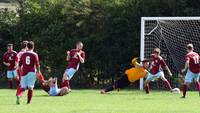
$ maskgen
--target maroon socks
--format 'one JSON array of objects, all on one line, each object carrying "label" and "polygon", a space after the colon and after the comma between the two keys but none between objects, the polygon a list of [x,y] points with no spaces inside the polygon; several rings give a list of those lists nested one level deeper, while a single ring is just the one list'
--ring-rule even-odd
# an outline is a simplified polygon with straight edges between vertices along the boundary
[{"label": "maroon socks", "polygon": [[170,90],[172,90],[172,88],[169,82],[168,81],[164,81],[165,87],[169,89]]},{"label": "maroon socks", "polygon": [[13,81],[12,80],[8,80],[8,84],[10,89],[14,88],[13,87]]},{"label": "maroon socks", "polygon": [[31,101],[33,94],[33,90],[30,90],[29,88],[28,93],[28,98],[27,103],[28,105]]},{"label": "maroon socks", "polygon": [[144,88],[146,92],[146,94],[149,94],[149,85],[146,85]]},{"label": "maroon socks", "polygon": [[183,86],[183,97],[185,98],[186,97],[186,93],[188,89],[188,87],[185,83]]},{"label": "maroon socks", "polygon": [[60,88],[65,87],[69,88],[70,90],[70,87],[69,80],[66,80],[60,84]]}]

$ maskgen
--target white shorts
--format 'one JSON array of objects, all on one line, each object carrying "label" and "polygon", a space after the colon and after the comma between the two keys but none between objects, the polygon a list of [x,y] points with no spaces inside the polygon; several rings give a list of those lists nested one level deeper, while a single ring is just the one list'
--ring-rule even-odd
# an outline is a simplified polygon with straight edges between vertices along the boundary
[{"label": "white shorts", "polygon": [[65,70],[65,74],[68,78],[70,80],[74,75],[77,71],[77,70],[73,68],[70,68]]},{"label": "white shorts", "polygon": [[58,96],[61,91],[62,90],[58,88],[56,89],[50,89],[50,91],[48,92],[50,96]]},{"label": "white shorts", "polygon": [[36,73],[34,72],[30,72],[28,73],[24,76],[21,76],[21,87],[25,89],[28,88],[34,88],[35,83],[36,79]]},{"label": "white shorts", "polygon": [[16,70],[8,70],[7,73],[7,78],[10,79],[17,77],[17,75],[18,75]]},{"label": "white shorts", "polygon": [[199,80],[200,74],[200,73],[195,73],[191,72],[188,68],[185,78],[185,82],[191,83],[193,80],[193,79],[197,81]]},{"label": "white shorts", "polygon": [[155,81],[156,79],[161,77],[164,76],[164,72],[162,71],[159,72],[153,75],[151,74],[149,74],[146,80],[147,81]]}]

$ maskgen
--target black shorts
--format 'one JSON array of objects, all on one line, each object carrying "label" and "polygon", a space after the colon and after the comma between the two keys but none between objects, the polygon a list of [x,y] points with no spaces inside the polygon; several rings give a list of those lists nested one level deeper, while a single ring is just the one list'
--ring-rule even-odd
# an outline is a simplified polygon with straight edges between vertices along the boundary
[{"label": "black shorts", "polygon": [[128,79],[127,75],[122,75],[122,77],[114,83],[114,85],[115,89],[119,88],[123,88],[129,86],[131,83]]}]

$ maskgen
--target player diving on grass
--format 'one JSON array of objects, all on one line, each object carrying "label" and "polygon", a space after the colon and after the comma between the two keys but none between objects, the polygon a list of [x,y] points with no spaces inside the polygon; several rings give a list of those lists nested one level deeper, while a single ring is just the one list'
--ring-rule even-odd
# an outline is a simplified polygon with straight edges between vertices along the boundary
[{"label": "player diving on grass", "polygon": [[200,95],[200,85],[199,81],[200,73],[200,66],[199,59],[200,61],[199,54],[193,51],[194,49],[192,44],[188,44],[187,47],[187,52],[188,52],[185,57],[186,61],[185,66],[185,68],[180,71],[183,73],[186,71],[187,71],[185,78],[185,81],[183,87],[183,94],[182,98],[185,98],[186,97],[186,93],[189,87],[189,84],[192,83],[193,79],[194,79],[196,86],[197,91],[199,92],[199,97]]},{"label": "player diving on grass", "polygon": [[150,73],[144,83],[144,87],[147,94],[149,94],[149,84],[150,82],[155,80],[159,78],[160,78],[164,81],[165,85],[170,91],[171,92],[173,92],[173,90],[170,84],[167,79],[166,79],[162,68],[165,68],[170,76],[172,76],[172,74],[170,70],[164,60],[160,55],[161,51],[159,48],[155,48],[152,54],[151,55],[150,62],[151,60],[150,64],[150,68],[149,68],[151,75]]},{"label": "player diving on grass", "polygon": [[118,80],[112,85],[102,90],[101,89],[101,94],[104,94],[115,89],[124,88],[128,86],[132,83],[133,83],[141,78],[142,78],[150,74],[147,70],[149,67],[149,60],[147,59],[142,60],[142,64],[141,65],[137,62],[137,58],[133,58],[131,62],[131,65],[135,67],[132,67],[132,68],[125,70],[125,71],[119,80]]},{"label": "player diving on grass", "polygon": [[57,84],[57,78],[54,78],[50,77],[48,81],[42,83],[42,85],[41,85],[43,90],[49,94],[49,96],[63,96],[67,94],[68,94],[69,90],[67,87],[63,87],[59,88]]}]

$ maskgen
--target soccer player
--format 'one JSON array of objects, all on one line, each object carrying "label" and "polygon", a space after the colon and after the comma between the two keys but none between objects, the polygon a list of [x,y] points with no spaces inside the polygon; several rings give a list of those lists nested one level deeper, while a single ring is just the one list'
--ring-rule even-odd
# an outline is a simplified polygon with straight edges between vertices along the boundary
[{"label": "soccer player", "polygon": [[183,87],[183,94],[182,98],[185,98],[186,97],[186,93],[189,87],[189,85],[193,80],[194,78],[196,85],[196,89],[198,90],[199,94],[200,97],[200,85],[199,81],[200,73],[200,66],[199,59],[200,61],[199,54],[193,51],[194,50],[193,45],[194,44],[188,44],[187,47],[187,52],[188,52],[186,56],[185,57],[186,61],[185,66],[185,68],[181,70],[182,73],[186,71],[187,70],[186,76],[185,77],[185,81]]},{"label": "soccer player", "polygon": [[[17,53],[18,61],[19,61],[23,53],[27,51],[27,47],[28,41],[25,41],[21,42],[21,50]],[[21,72],[20,74],[20,68],[21,68],[18,63],[17,74],[18,72],[18,80],[21,81],[21,74],[20,76]],[[19,92],[21,88],[21,85],[20,84],[17,86],[16,97]]]},{"label": "soccer player", "polygon": [[68,61],[68,65],[66,70],[65,71],[63,75],[63,82],[60,86],[60,87],[64,87],[66,86],[70,91],[70,86],[69,81],[74,75],[78,70],[79,68],[80,63],[84,63],[85,61],[85,52],[81,49],[83,49],[83,43],[79,41],[79,42],[76,43],[76,49],[73,49],[69,51],[67,51],[67,54],[66,61]]},{"label": "soccer player", "polygon": [[173,91],[171,86],[167,79],[165,78],[164,73],[162,68],[165,68],[170,76],[172,76],[172,74],[170,70],[166,64],[164,60],[160,55],[161,51],[159,48],[155,48],[152,54],[151,53],[151,58],[150,58],[151,60],[150,69],[149,69],[151,74],[148,75],[147,79],[146,79],[144,84],[146,93],[149,94],[149,84],[150,82],[155,80],[156,79],[160,78],[164,81],[165,85],[170,91],[171,92]]},{"label": "soccer player", "polygon": [[[25,53],[27,51],[27,47],[28,41],[25,41],[21,42],[21,48],[20,53],[19,51],[17,55],[19,60],[20,60],[21,57],[23,53]],[[39,81],[43,83],[44,82],[45,82],[43,75],[40,73],[41,74],[37,74],[36,76],[38,80],[41,80]],[[21,74],[20,76],[21,72],[20,74],[20,68],[22,67],[18,66],[17,73],[18,71],[18,78],[20,82],[21,78]],[[16,95],[17,97],[17,95],[20,91],[21,87],[20,83],[17,88]]]},{"label": "soccer player", "polygon": [[67,94],[68,94],[69,91],[67,87],[58,88],[57,82],[57,78],[51,78],[53,77],[49,78],[50,79],[46,82],[42,83],[42,86],[43,90],[49,94],[49,96],[63,96]]},{"label": "soccer player", "polygon": [[39,74],[40,72],[40,68],[39,59],[37,53],[36,53],[32,50],[34,50],[34,42],[30,41],[31,42],[28,42],[27,46],[28,50],[21,55],[23,56],[21,56],[19,64],[21,68],[21,71],[19,72],[23,73],[21,75],[21,88],[17,95],[17,104],[20,104],[20,101],[19,100],[26,88],[27,89],[28,87],[28,95],[27,104],[30,104],[32,98],[34,85],[36,80],[36,74]]},{"label": "soccer player", "polygon": [[[24,52],[25,53],[26,52],[28,48],[27,47],[28,41],[23,41],[21,44],[21,50],[22,51],[18,52],[17,56],[19,60],[20,60],[20,59]],[[41,81],[41,82],[45,82],[44,78],[42,74],[43,73],[40,73],[36,75],[37,79]],[[20,68],[22,67],[18,66],[17,73],[18,71],[18,77],[20,81],[21,79],[21,75],[20,77],[21,72],[20,74]]]},{"label": "soccer player", "polygon": [[8,52],[4,53],[3,58],[3,63],[6,67],[7,65],[7,73],[8,83],[10,88],[13,88],[13,80],[14,78],[17,82],[17,86],[19,83],[19,81],[17,77],[17,71],[16,71],[18,63],[17,52],[13,50],[13,44],[8,44],[7,47],[7,51]]},{"label": "soccer player", "polygon": [[131,62],[132,66],[136,66],[126,70],[125,73],[123,73],[122,77],[118,80],[112,85],[102,90],[101,89],[101,94],[104,94],[115,89],[123,88],[126,87],[132,83],[133,83],[141,78],[142,78],[148,75],[149,74],[150,74],[147,70],[149,67],[149,60],[145,59],[142,61],[142,65],[138,64],[137,62],[137,58],[133,58]]},{"label": "soccer player", "polygon": [[[18,59],[18,61],[19,61],[23,53],[26,52],[27,48],[27,45],[28,41],[24,41],[22,42],[21,43],[21,49],[18,53],[17,55]],[[18,75],[18,79],[21,80],[20,69],[19,65],[17,71]]]}]

